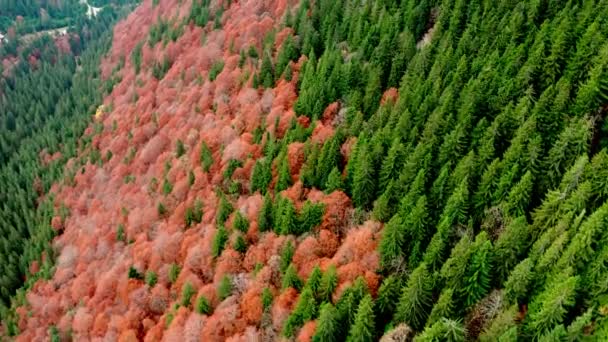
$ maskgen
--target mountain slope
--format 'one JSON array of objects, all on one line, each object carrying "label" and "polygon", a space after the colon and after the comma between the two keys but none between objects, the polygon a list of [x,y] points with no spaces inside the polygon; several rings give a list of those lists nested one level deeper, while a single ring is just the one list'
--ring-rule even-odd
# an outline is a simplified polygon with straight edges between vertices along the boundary
[{"label": "mountain slope", "polygon": [[80,142],[84,152],[67,163],[64,180],[52,186],[56,208],[67,207],[70,215],[54,216],[52,224],[61,234],[52,242],[59,256],[51,280],[39,280],[27,294],[27,303],[17,309],[21,341],[55,337],[79,339],[206,340],[354,340],[397,339],[415,335],[417,340],[505,340],[601,338],[607,334],[607,219],[605,106],[608,54],[605,1],[466,2],[462,1],[250,1],[160,1],[146,1],[114,29],[112,48],[101,66],[103,76],[117,81]]}]

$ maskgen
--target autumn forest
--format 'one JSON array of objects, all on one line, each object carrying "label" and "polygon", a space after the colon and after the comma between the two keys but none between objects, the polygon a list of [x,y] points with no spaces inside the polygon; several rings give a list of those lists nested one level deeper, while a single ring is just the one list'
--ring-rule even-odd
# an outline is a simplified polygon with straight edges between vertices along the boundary
[{"label": "autumn forest", "polygon": [[602,341],[608,337],[608,0],[470,0],[168,0],[24,1],[0,0],[0,100],[0,339],[23,341],[107,340],[112,341]]}]

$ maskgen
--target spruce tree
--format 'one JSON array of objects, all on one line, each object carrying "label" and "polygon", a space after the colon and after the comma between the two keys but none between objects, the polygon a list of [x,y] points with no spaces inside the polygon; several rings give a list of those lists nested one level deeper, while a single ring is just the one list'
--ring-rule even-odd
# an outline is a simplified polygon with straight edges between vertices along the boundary
[{"label": "spruce tree", "polygon": [[275,210],[275,213],[278,213],[278,217],[274,220],[275,226],[275,231],[282,235],[294,234],[298,234],[298,225],[295,206],[290,199],[284,198],[279,200],[280,210]]},{"label": "spruce tree", "polygon": [[444,318],[441,319],[425,329],[422,333],[418,335],[414,338],[414,342],[432,342],[436,341],[455,342],[462,342],[466,341],[466,330],[461,322]]},{"label": "spruce tree", "polygon": [[382,232],[382,237],[379,245],[380,263],[383,268],[394,269],[403,262],[402,250],[403,250],[405,243],[406,233],[402,218],[396,213],[385,226]]},{"label": "spruce tree", "polygon": [[321,302],[319,300],[321,296],[321,289],[322,291],[321,285],[323,274],[321,270],[318,265],[316,265],[311,272],[307,280],[306,281],[305,287],[310,288],[317,302]]},{"label": "spruce tree", "polygon": [[295,249],[291,241],[289,239],[281,251],[280,268],[280,272],[284,273],[290,265],[295,251]]},{"label": "spruce tree", "polygon": [[284,190],[291,186],[292,182],[291,177],[291,173],[289,167],[289,163],[287,157],[283,156],[281,159],[278,169],[278,177],[276,186],[275,191],[279,192]]},{"label": "spruce tree", "polygon": [[430,314],[426,323],[426,326],[431,326],[442,318],[451,318],[454,312],[454,290],[450,288],[445,288],[441,293],[436,303],[434,304]]},{"label": "spruce tree", "polygon": [[274,68],[272,63],[271,56],[269,51],[265,51],[262,61],[259,77],[262,83],[265,88],[272,88],[274,84],[275,77],[274,76]]},{"label": "spruce tree", "polygon": [[390,181],[397,178],[400,170],[405,158],[404,154],[404,147],[398,139],[394,139],[386,157],[383,160],[379,175],[379,181],[378,186],[380,191],[384,191],[388,185]]},{"label": "spruce tree", "polygon": [[302,291],[294,308],[294,309],[285,322],[283,329],[283,335],[287,337],[292,337],[299,328],[306,322],[314,318],[317,313],[317,306],[312,289],[305,287]]},{"label": "spruce tree", "polygon": [[197,313],[206,315],[210,315],[213,311],[213,309],[208,299],[204,296],[200,296],[197,300],[195,308]]},{"label": "spruce tree", "polygon": [[324,205],[321,203],[313,203],[307,200],[304,204],[298,217],[298,227],[299,225],[298,233],[302,234],[311,231],[315,227],[319,225],[322,221],[323,216],[324,212]]},{"label": "spruce tree", "polygon": [[465,304],[469,306],[475,303],[486,295],[490,288],[492,265],[492,260],[493,256],[492,251],[492,245],[488,238],[486,233],[482,232],[477,236],[473,246],[473,252],[465,274],[463,291],[464,295]]},{"label": "spruce tree", "polygon": [[403,282],[400,275],[392,274],[384,279],[378,290],[378,295],[374,303],[374,310],[377,320],[376,326],[381,329],[392,317],[393,314],[400,295],[400,292]]},{"label": "spruce tree", "polygon": [[216,234],[215,234],[212,246],[212,256],[215,258],[219,257],[223,251],[226,243],[228,241],[229,237],[227,232],[223,226],[220,226],[217,230]]},{"label": "spruce tree", "polygon": [[258,215],[258,228],[260,232],[268,231],[273,225],[273,203],[269,193],[267,193],[264,198],[264,201]]},{"label": "spruce tree", "polygon": [[406,284],[402,289],[400,298],[397,307],[394,319],[396,323],[404,322],[413,328],[419,330],[423,327],[432,304],[432,294],[433,286],[431,276],[427,269],[426,264],[422,263],[412,272]]},{"label": "spruce tree", "polygon": [[375,320],[372,297],[368,294],[360,302],[355,317],[354,324],[350,327],[350,331],[346,340],[350,342],[354,342],[358,341],[365,342],[369,342],[374,341],[375,331]]},{"label": "spruce tree", "polygon": [[217,212],[216,219],[216,223],[220,225],[223,225],[226,221],[234,209],[234,208],[230,202],[226,197],[224,194],[220,194],[220,200]]},{"label": "spruce tree", "polygon": [[236,230],[238,230],[246,234],[249,228],[249,222],[245,216],[239,211],[241,210],[237,210],[234,216],[233,227]]},{"label": "spruce tree", "polygon": [[371,156],[367,146],[363,146],[358,152],[357,159],[357,166],[354,171],[352,194],[355,205],[362,208],[369,208],[376,192],[375,179],[375,174]]},{"label": "spruce tree", "polygon": [[302,282],[298,276],[294,265],[290,264],[283,275],[282,282],[282,288],[285,289],[291,287],[297,290],[299,290],[302,285]]},{"label": "spruce tree", "polygon": [[218,297],[220,301],[222,301],[232,295],[233,287],[232,281],[228,275],[224,275],[221,280],[218,287]]},{"label": "spruce tree", "polygon": [[327,269],[324,273],[321,282],[321,287],[319,293],[320,296],[319,299],[320,302],[332,302],[332,296],[338,284],[338,277],[336,267],[332,263]]},{"label": "spruce tree", "polygon": [[548,332],[556,325],[562,323],[568,312],[571,306],[575,304],[577,290],[580,278],[577,276],[568,276],[568,273],[573,271],[570,269],[566,269],[562,273],[555,276],[535,298],[530,304],[529,315],[526,320],[527,322],[526,326],[529,332],[539,337]]},{"label": "spruce tree", "polygon": [[200,162],[205,172],[209,172],[210,168],[213,164],[213,158],[212,153],[210,149],[207,144],[203,141],[201,144],[201,147],[199,155]]},{"label": "spruce tree", "polygon": [[263,195],[267,192],[269,186],[272,180],[272,173],[271,164],[266,158],[262,158],[257,160],[253,168],[250,180],[250,189],[252,193],[259,190]]},{"label": "spruce tree", "polygon": [[321,305],[319,313],[319,317],[317,321],[317,326],[314,334],[312,340],[314,342],[332,342],[338,339],[340,330],[338,317],[338,313],[335,307],[329,302],[326,302]]},{"label": "spruce tree", "polygon": [[344,186],[341,174],[338,168],[334,167],[330,173],[327,178],[327,182],[325,184],[325,192],[329,194],[330,193],[337,190],[343,190]]},{"label": "spruce tree", "polygon": [[196,292],[190,282],[186,282],[183,287],[182,290],[182,294],[181,305],[185,307],[189,307],[191,302],[192,297]]}]

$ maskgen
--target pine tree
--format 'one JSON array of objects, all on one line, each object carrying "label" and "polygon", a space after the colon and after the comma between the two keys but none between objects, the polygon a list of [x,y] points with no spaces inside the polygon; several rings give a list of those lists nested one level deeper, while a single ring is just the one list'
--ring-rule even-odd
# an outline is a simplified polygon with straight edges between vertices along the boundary
[{"label": "pine tree", "polygon": [[428,213],[426,196],[422,195],[418,199],[410,214],[405,220],[408,232],[411,239],[409,258],[409,264],[410,268],[415,268],[421,260],[423,255],[423,248],[427,235]]},{"label": "pine tree", "polygon": [[317,184],[321,186],[325,185],[327,181],[328,177],[331,172],[333,168],[337,166],[340,159],[340,134],[336,133],[333,137],[328,140],[324,143],[319,156],[316,167],[315,172],[315,176]]},{"label": "pine tree", "polygon": [[317,144],[313,144],[310,148],[310,150],[307,155],[307,159],[300,172],[300,179],[305,187],[313,187],[318,186],[318,180],[316,176],[316,164],[317,166],[320,150]]},{"label": "pine tree", "polygon": [[593,314],[594,308],[589,308],[586,312],[576,318],[567,328],[567,335],[568,341],[578,341],[583,339],[585,334],[585,328],[592,323]]},{"label": "pine tree", "polygon": [[376,327],[381,328],[392,318],[392,316],[399,298],[400,292],[403,282],[400,276],[392,274],[384,279],[378,291],[378,295],[374,303],[374,311],[376,315],[377,321]]},{"label": "pine tree", "polygon": [[287,64],[283,72],[283,76],[286,81],[291,82],[293,78],[293,73],[291,64]]},{"label": "pine tree", "polygon": [[158,280],[157,274],[153,271],[147,271],[145,275],[145,281],[147,285],[151,288],[155,286]]},{"label": "pine tree", "polygon": [[281,71],[285,69],[291,60],[295,60],[298,56],[297,54],[298,52],[294,43],[293,38],[290,34],[284,41],[279,52],[277,57],[276,70]]},{"label": "pine tree", "polygon": [[169,271],[168,277],[171,284],[174,284],[176,281],[178,277],[181,270],[178,264],[173,263],[170,268]]},{"label": "pine tree", "polygon": [[432,304],[432,294],[433,286],[431,276],[427,269],[426,264],[422,263],[411,274],[406,284],[402,289],[396,312],[394,318],[394,322],[404,322],[413,328],[418,330],[423,327]]},{"label": "pine tree", "polygon": [[163,183],[162,188],[163,195],[168,195],[172,192],[173,188],[173,186],[169,181],[167,178],[165,178]]},{"label": "pine tree", "polygon": [[338,313],[335,307],[329,302],[324,302],[326,303],[322,304],[319,313],[319,317],[317,321],[317,325],[315,333],[312,340],[314,342],[332,342],[337,340],[339,335],[340,329],[339,324]]},{"label": "pine tree", "polygon": [[360,301],[355,318],[354,323],[350,328],[349,334],[346,340],[351,342],[360,341],[362,342],[367,341],[373,341],[375,334],[375,320],[372,297],[368,294]]},{"label": "pine tree", "polygon": [[520,216],[525,214],[531,198],[533,187],[533,177],[530,171],[527,171],[518,183],[514,185],[512,189],[509,193],[507,200],[505,204],[505,211],[513,216]]}]

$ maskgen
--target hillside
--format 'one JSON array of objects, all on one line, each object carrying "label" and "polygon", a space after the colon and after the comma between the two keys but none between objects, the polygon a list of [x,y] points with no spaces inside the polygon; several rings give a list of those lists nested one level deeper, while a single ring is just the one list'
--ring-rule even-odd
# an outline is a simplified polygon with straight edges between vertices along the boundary
[{"label": "hillside", "polygon": [[[70,123],[81,126],[46,150],[44,140],[16,158],[6,144],[2,181],[27,194],[22,203],[3,208],[0,256],[9,278],[1,278],[3,332],[19,341],[62,340],[161,341],[312,341],[513,341],[608,340],[608,124],[604,123],[608,99],[608,1],[539,1],[390,0],[374,1],[288,0],[276,1],[146,0],[114,27],[109,52],[93,54],[80,77],[97,80],[82,95],[71,89],[68,96],[89,100],[50,121],[54,130]],[[20,160],[40,170],[36,178],[16,172]],[[8,229],[10,222],[26,221],[21,230]],[[1,141],[29,141],[21,136],[7,135]],[[19,274],[25,276],[24,288],[15,292]],[[28,244],[21,252],[10,248],[18,243]],[[18,197],[5,190],[0,200]]]}]

